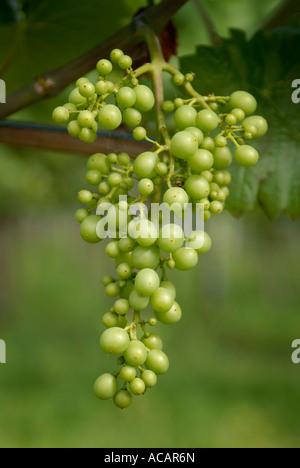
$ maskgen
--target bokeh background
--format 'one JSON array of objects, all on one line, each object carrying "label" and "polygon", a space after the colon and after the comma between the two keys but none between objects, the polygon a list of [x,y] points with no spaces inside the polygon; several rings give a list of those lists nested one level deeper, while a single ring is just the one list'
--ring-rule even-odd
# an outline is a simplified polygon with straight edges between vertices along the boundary
[{"label": "bokeh background", "polygon": [[[143,447],[195,448],[199,447],[300,447],[300,367],[291,362],[292,340],[300,338],[299,307],[300,221],[282,217],[271,223],[258,208],[237,221],[227,213],[214,219],[208,226],[214,245],[212,251],[201,259],[197,270],[190,273],[173,273],[169,276],[178,285],[178,298],[184,312],[182,323],[172,328],[161,326],[161,333],[165,340],[165,349],[171,360],[170,372],[161,378],[157,387],[141,398],[136,398],[130,410],[121,412],[109,402],[99,402],[93,397],[92,386],[95,378],[104,371],[110,371],[112,363],[99,349],[98,341],[102,328],[101,318],[111,305],[100,283],[102,275],[113,272],[112,263],[105,257],[103,245],[88,246],[81,241],[73,215],[77,207],[76,194],[82,187],[85,174],[85,157],[10,147],[0,144],[0,338],[7,342],[7,365],[0,365],[0,447]],[[257,29],[265,16],[278,2],[249,0],[206,0],[205,4],[221,33],[226,36],[230,27],[239,27],[251,34]],[[181,55],[192,53],[196,44],[208,42],[207,34],[195,12],[195,5],[191,1],[174,17],[179,33]],[[64,100],[63,96],[22,111],[17,117],[47,122],[52,108]]]}]

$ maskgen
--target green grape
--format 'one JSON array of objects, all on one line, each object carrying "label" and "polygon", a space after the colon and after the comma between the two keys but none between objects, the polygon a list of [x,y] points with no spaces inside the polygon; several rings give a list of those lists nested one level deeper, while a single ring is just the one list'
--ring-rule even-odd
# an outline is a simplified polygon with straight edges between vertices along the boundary
[{"label": "green grape", "polygon": [[181,227],[175,224],[169,224],[164,226],[160,229],[158,243],[159,248],[165,252],[170,253],[174,252],[183,246],[185,237],[183,231]]},{"label": "green grape", "polygon": [[68,110],[70,114],[72,114],[77,113],[77,109],[75,105],[70,103],[65,103],[63,107]]},{"label": "green grape", "polygon": [[107,81],[101,81],[103,80],[96,82],[95,89],[96,93],[100,96],[102,96],[108,93],[109,85]]},{"label": "green grape", "polygon": [[190,235],[189,242],[189,247],[195,250],[199,254],[204,254],[208,252],[211,248],[212,244],[212,241],[210,237],[206,232],[199,231],[195,231]]},{"label": "green grape", "polygon": [[89,79],[85,77],[83,77],[79,78],[76,82],[76,86],[79,88],[81,84],[89,82]]},{"label": "green grape", "polygon": [[103,59],[98,62],[96,67],[97,69],[97,71],[100,76],[104,76],[108,75],[112,72],[113,68],[112,64],[109,60]]},{"label": "green grape", "polygon": [[163,288],[168,290],[173,295],[174,301],[176,298],[176,289],[173,283],[169,281],[162,281],[160,286]]},{"label": "green grape", "polygon": [[198,141],[196,137],[190,132],[186,131],[181,131],[174,135],[171,141],[171,151],[172,155],[180,159],[187,159],[191,156],[197,151],[198,147]]},{"label": "green grape", "polygon": [[134,187],[135,183],[134,179],[133,179],[130,177],[126,177],[123,179],[122,186],[122,187],[128,190],[128,189],[132,189]]},{"label": "green grape", "polygon": [[184,130],[188,127],[195,127],[196,123],[197,112],[196,109],[191,106],[185,105],[183,105],[183,106],[177,109],[174,116],[175,123],[176,127],[180,130]]},{"label": "green grape", "polygon": [[185,80],[185,76],[181,73],[177,73],[174,77],[173,80],[174,84],[178,86],[182,86],[184,84]]},{"label": "green grape", "polygon": [[201,148],[211,152],[213,152],[215,148],[215,142],[213,138],[209,137],[205,137],[201,145]]},{"label": "green grape", "polygon": [[257,131],[256,132],[253,136],[254,140],[262,137],[267,133],[268,129],[268,122],[263,117],[259,116],[253,116],[244,120],[242,124],[244,128],[251,126],[255,127]]},{"label": "green grape", "polygon": [[148,354],[148,356],[146,362],[146,367],[157,375],[161,375],[167,372],[169,368],[169,360],[165,353],[163,351],[157,350],[151,350]]},{"label": "green grape", "polygon": [[223,170],[227,168],[231,165],[233,159],[231,149],[227,146],[226,146],[222,148],[216,148],[214,151],[214,169],[219,170]]},{"label": "green grape", "polygon": [[120,296],[123,299],[127,299],[128,301],[131,293],[134,289],[134,285],[133,281],[127,281],[125,287],[121,289]]},{"label": "green grape", "polygon": [[213,214],[217,215],[223,212],[224,208],[223,204],[221,202],[217,201],[213,201],[211,204],[210,208],[210,212]]},{"label": "green grape", "polygon": [[111,187],[115,187],[121,184],[123,179],[122,175],[118,173],[111,173],[108,178],[108,182]]},{"label": "green grape", "polygon": [[205,211],[204,214],[204,220],[205,222],[211,219],[211,212],[209,211]]},{"label": "green grape", "polygon": [[100,194],[104,195],[108,195],[110,193],[111,189],[110,185],[106,182],[101,182],[99,185],[98,190]]},{"label": "green grape", "polygon": [[166,312],[155,312],[156,317],[159,321],[160,322],[166,325],[172,325],[176,324],[181,320],[182,316],[182,312],[181,308],[177,302],[175,302],[170,310]]},{"label": "green grape", "polygon": [[142,114],[137,109],[133,108],[127,108],[129,109],[125,109],[123,113],[123,120],[125,124],[129,127],[133,128],[137,127],[141,124],[142,118]]},{"label": "green grape", "polygon": [[102,321],[105,327],[107,328],[111,328],[118,327],[119,325],[118,315],[114,313],[110,312],[107,312],[103,317]]},{"label": "green grape", "polygon": [[160,283],[160,279],[158,275],[154,270],[150,269],[142,269],[137,275],[135,281],[135,288],[139,295],[144,297],[145,296],[152,296],[159,287]]},{"label": "green grape", "polygon": [[86,176],[86,179],[87,183],[93,186],[99,185],[101,181],[102,177],[101,173],[97,171],[93,170],[90,171],[89,170]]},{"label": "green grape", "polygon": [[227,146],[227,139],[224,137],[220,135],[216,137],[215,136],[214,142],[215,140],[215,145],[218,147],[222,147],[220,148]]},{"label": "green grape", "polygon": [[178,108],[184,105],[184,100],[181,98],[176,98],[174,102],[175,107]]},{"label": "green grape", "polygon": [[87,98],[91,98],[95,93],[95,86],[90,82],[87,82],[80,84],[79,89],[80,94],[84,97]]},{"label": "green grape", "polygon": [[127,55],[124,55],[120,57],[118,61],[118,66],[123,70],[125,70],[131,68],[133,63],[131,57]]},{"label": "green grape", "polygon": [[106,155],[100,153],[96,153],[98,154],[95,154],[89,158],[87,166],[88,166],[88,170],[96,170],[103,174],[103,175],[107,175],[111,170],[111,165]]},{"label": "green grape", "polygon": [[192,127],[188,127],[184,130],[188,131],[193,134],[193,135],[197,140],[199,145],[201,145],[202,144],[204,140],[204,136],[202,131],[196,127],[194,126]]},{"label": "green grape", "polygon": [[218,111],[219,107],[219,104],[216,102],[211,102],[209,105],[209,106],[211,109],[212,110],[215,112]]},{"label": "green grape", "polygon": [[141,179],[147,178],[151,179],[155,177],[156,173],[156,167],[159,162],[159,158],[157,154],[150,152],[146,152],[139,155],[134,162],[133,168],[136,175]]},{"label": "green grape", "polygon": [[132,394],[137,396],[141,395],[145,393],[146,387],[145,383],[142,379],[138,378],[136,378],[132,381],[131,381],[129,386],[132,393]]},{"label": "green grape", "polygon": [[203,171],[201,174],[202,177],[206,179],[209,183],[212,182],[213,178],[213,174],[209,171]]},{"label": "green grape", "polygon": [[235,158],[239,165],[243,166],[244,167],[251,167],[257,164],[257,163],[259,159],[259,154],[256,149],[252,147],[247,145],[243,145],[238,148],[235,153]]},{"label": "green grape", "polygon": [[107,156],[109,161],[112,164],[116,164],[118,160],[118,158],[117,154],[113,153],[111,153]]},{"label": "green grape", "polygon": [[159,336],[154,334],[150,334],[149,336],[143,336],[141,340],[142,342],[149,350],[156,349],[162,350],[163,346],[162,340]]},{"label": "green grape", "polygon": [[152,295],[151,300],[151,305],[154,311],[157,312],[165,312],[169,311],[172,307],[174,303],[174,300],[173,295],[168,289],[162,288],[161,287]]},{"label": "green grape", "polygon": [[207,180],[201,176],[197,175],[194,175],[189,177],[185,183],[185,189],[187,192],[193,199],[198,200],[205,198],[209,195],[210,191],[210,186]]},{"label": "green grape", "polygon": [[110,283],[106,288],[106,295],[111,298],[115,298],[115,297],[119,296],[120,292],[120,288],[118,284],[116,283]]},{"label": "green grape", "polygon": [[134,90],[132,88],[128,87],[122,87],[118,92],[116,96],[116,99],[119,106],[124,109],[133,107],[136,102],[136,94]]},{"label": "green grape", "polygon": [[114,305],[115,312],[119,315],[123,316],[127,314],[128,313],[130,308],[128,300],[124,299],[120,299],[116,301]]},{"label": "green grape", "polygon": [[116,241],[111,241],[106,247],[106,252],[109,257],[114,259],[119,257],[121,253],[119,247],[118,242]]},{"label": "green grape", "polygon": [[227,177],[226,173],[227,174],[230,174],[226,171],[215,171],[213,178],[213,181],[218,185],[221,187],[221,186],[226,185]]},{"label": "green grape", "polygon": [[113,280],[112,276],[108,275],[104,276],[102,279],[102,283],[104,287],[105,285],[105,287],[109,285],[109,284],[113,282]]},{"label": "green grape", "polygon": [[132,268],[129,264],[125,263],[123,263],[119,265],[117,269],[117,273],[120,279],[125,279],[125,280],[129,279],[132,275]]},{"label": "green grape", "polygon": [[119,247],[120,251],[124,253],[128,253],[133,251],[136,245],[134,241],[130,238],[124,238],[119,241]]},{"label": "green grape", "polygon": [[155,373],[154,372],[150,370],[147,370],[142,373],[141,377],[145,384],[147,388],[152,388],[156,385],[157,381],[157,377]]},{"label": "green grape", "polygon": [[124,358],[127,364],[133,367],[135,367],[142,366],[145,362],[147,358],[147,350],[145,346],[142,342],[137,340],[134,340],[129,343],[124,353]]},{"label": "green grape", "polygon": [[172,207],[173,204],[179,204],[182,208],[183,209],[185,208],[185,204],[189,203],[189,198],[185,190],[181,188],[174,187],[172,188],[167,190],[164,195],[163,199],[164,203],[165,203],[171,207]]},{"label": "green grape", "polygon": [[[120,256],[115,259],[115,264],[116,268],[123,263],[126,263],[131,265],[131,252],[127,253],[121,253],[120,251]],[[118,240],[117,243],[118,245]]]},{"label": "green grape", "polygon": [[137,246],[132,253],[132,259],[131,259],[133,267],[140,270],[145,268],[156,269],[160,262],[160,252],[156,246],[145,247],[141,246]]},{"label": "green grape", "polygon": [[175,106],[173,102],[169,100],[162,103],[162,110],[166,113],[171,113],[175,110]]},{"label": "green grape", "polygon": [[159,176],[165,176],[168,172],[168,166],[163,162],[159,162],[161,163],[158,163],[156,167],[156,171]]},{"label": "green grape", "polygon": [[77,108],[81,108],[87,105],[87,101],[80,93],[78,88],[76,88],[70,93],[69,98],[69,103],[70,103],[74,104]]},{"label": "green grape", "polygon": [[110,56],[111,62],[116,63],[118,63],[119,59],[124,56],[124,52],[122,50],[118,49],[115,49],[111,52]]},{"label": "green grape", "polygon": [[225,121],[227,125],[232,126],[236,125],[237,121],[237,119],[234,114],[228,114],[225,119]]},{"label": "green grape", "polygon": [[125,352],[130,344],[128,332],[121,328],[115,327],[106,330],[101,336],[100,341],[100,346],[104,353],[111,355],[119,355]]},{"label": "green grape", "polygon": [[141,195],[145,197],[147,197],[151,195],[153,193],[154,189],[154,185],[151,179],[143,179],[139,181],[138,186],[138,190]]},{"label": "green grape", "polygon": [[193,73],[187,73],[185,76],[185,80],[190,83],[194,81],[195,77],[195,74]]},{"label": "green grape", "polygon": [[237,122],[240,122],[244,120],[246,115],[245,116],[245,112],[241,109],[237,108],[231,111],[231,114],[235,116],[237,120]]},{"label": "green grape", "polygon": [[219,123],[219,118],[217,114],[213,111],[208,109],[204,109],[197,114],[196,121],[196,126],[201,129],[204,133],[209,133],[213,131],[218,127]]},{"label": "green grape", "polygon": [[74,121],[69,122],[68,127],[68,132],[72,137],[77,138],[79,137],[81,130],[81,128],[77,121],[74,120]]},{"label": "green grape", "polygon": [[122,122],[122,114],[120,110],[117,106],[109,104],[99,110],[98,120],[100,124],[105,130],[109,130],[109,131],[117,129],[121,124]]},{"label": "green grape", "polygon": [[93,143],[97,138],[97,134],[93,131],[87,128],[83,128],[80,133],[79,137],[82,142],[89,144],[89,143]]},{"label": "green grape", "polygon": [[182,248],[178,250],[173,254],[173,260],[175,261],[176,269],[180,270],[181,271],[187,271],[192,269],[196,267],[198,263],[199,258],[197,253],[194,249],[186,248]]},{"label": "green grape", "polygon": [[146,247],[148,247],[154,244],[158,238],[158,232],[156,226],[151,221],[144,219],[143,219],[136,224],[136,234],[137,232],[136,240],[139,245]]},{"label": "green grape", "polygon": [[117,407],[121,409],[125,409],[129,407],[131,405],[132,401],[132,397],[130,393],[126,390],[119,390],[114,397],[114,403]]},{"label": "green grape", "polygon": [[248,92],[242,91],[236,91],[231,95],[230,100],[228,106],[229,104],[230,109],[235,109],[237,108],[243,110],[246,115],[250,115],[254,113],[256,111],[257,107],[257,102],[255,98],[250,94]]},{"label": "green grape", "polygon": [[153,93],[151,89],[148,87],[144,85],[139,85],[134,88],[134,90],[136,97],[135,108],[141,112],[147,112],[153,109],[153,108],[155,104],[155,98]]},{"label": "green grape", "polygon": [[94,393],[97,398],[103,400],[107,400],[113,398],[117,392],[118,388],[117,380],[113,375],[109,374],[102,374],[96,381],[94,385]]},{"label": "green grape", "polygon": [[[130,156],[126,153],[122,153],[118,155],[118,164],[123,167],[128,167],[130,165],[131,161]],[[132,188],[131,186],[130,188]]]},{"label": "green grape", "polygon": [[84,209],[80,209],[78,210],[77,211],[75,217],[77,221],[77,222],[81,224],[85,219],[89,217],[89,213],[88,210]]},{"label": "green grape", "polygon": [[93,244],[99,243],[102,239],[98,236],[97,232],[97,228],[99,221],[100,223],[101,217],[99,216],[89,216],[82,222],[80,228],[80,232],[82,239],[88,243]]},{"label": "green grape", "polygon": [[199,174],[204,171],[208,170],[212,168],[214,163],[214,158],[212,153],[208,151],[203,149],[198,149],[196,153],[188,158],[188,163],[191,168],[195,173]]},{"label": "green grape", "polygon": [[52,114],[53,119],[56,123],[63,124],[64,124],[69,121],[70,115],[70,114],[68,110],[64,107],[60,106],[61,107],[57,107],[53,112],[53,116]]},{"label": "green grape", "polygon": [[135,289],[130,293],[129,300],[129,301],[131,308],[138,312],[140,312],[146,309],[148,306],[150,302],[150,298],[148,297],[143,297],[139,296],[139,295]]},{"label": "green grape", "polygon": [[125,365],[121,370],[120,375],[121,379],[125,381],[126,382],[130,382],[136,378],[136,375],[137,373],[135,368],[127,365]]},{"label": "green grape", "polygon": [[145,128],[143,127],[136,127],[133,132],[133,136],[136,141],[140,141],[144,140],[147,136],[147,132]]}]

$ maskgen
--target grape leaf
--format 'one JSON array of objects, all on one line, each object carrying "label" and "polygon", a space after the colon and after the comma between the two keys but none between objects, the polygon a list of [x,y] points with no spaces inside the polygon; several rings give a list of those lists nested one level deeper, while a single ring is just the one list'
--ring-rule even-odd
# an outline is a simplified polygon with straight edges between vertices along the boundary
[{"label": "grape leaf", "polygon": [[300,77],[300,30],[284,28],[269,32],[258,32],[249,42],[241,31],[232,31],[232,38],[224,40],[220,47],[198,47],[196,55],[181,58],[181,67],[184,72],[196,72],[195,87],[203,94],[213,93],[226,96],[238,89],[248,90],[257,97],[259,104],[258,113],[266,117],[269,123],[270,129],[267,136],[254,143],[262,156],[256,167],[246,170],[234,164],[232,168],[233,181],[227,208],[233,215],[238,216],[260,204],[269,218],[274,219],[283,213],[294,219],[300,215],[300,106],[292,102],[292,82]]}]

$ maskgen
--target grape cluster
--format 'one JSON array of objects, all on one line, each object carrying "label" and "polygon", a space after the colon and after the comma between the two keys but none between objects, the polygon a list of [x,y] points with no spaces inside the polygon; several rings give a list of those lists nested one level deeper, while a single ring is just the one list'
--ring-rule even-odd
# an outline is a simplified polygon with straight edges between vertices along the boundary
[{"label": "grape cluster", "polygon": [[[201,96],[192,86],[193,74],[184,75],[167,63],[164,70],[171,74],[174,84],[182,88],[188,99],[178,98],[158,104],[159,122],[173,121],[173,128],[169,132],[164,124],[158,128],[159,139],[149,138],[147,129],[142,125],[144,114],[153,109],[156,101],[153,91],[139,80],[142,75],[151,71],[152,64],[134,71],[132,67],[132,59],[118,49],[111,52],[111,60],[100,60],[97,65],[99,77],[96,85],[85,78],[80,78],[65,105],[54,110],[53,117],[57,123],[68,123],[69,134],[87,143],[96,140],[98,129],[115,130],[123,124],[132,129],[134,140],[152,143],[152,149],[141,154],[134,160],[127,154],[94,154],[88,159],[86,181],[92,188],[80,191],[77,198],[85,206],[76,212],[82,238],[90,244],[100,243],[105,229],[109,229],[112,238],[106,246],[106,253],[115,263],[116,272],[114,276],[105,276],[102,281],[108,297],[114,300],[113,308],[103,315],[103,324],[106,328],[100,339],[100,348],[108,355],[116,357],[119,370],[101,375],[95,383],[94,392],[99,399],[112,399],[117,407],[126,408],[132,403],[132,395],[138,396],[156,385],[157,377],[167,372],[170,362],[163,350],[162,338],[150,330],[159,322],[168,325],[178,324],[182,316],[182,310],[176,299],[176,287],[167,278],[168,270],[188,271],[196,267],[200,255],[207,253],[213,245],[210,236],[204,231],[193,231],[188,237],[176,221],[165,224],[162,216],[157,224],[146,208],[148,202],[160,200],[175,213],[177,219],[184,218],[187,204],[192,204],[193,212],[198,213],[199,203],[205,221],[222,212],[229,193],[231,175],[228,169],[234,158],[240,166],[251,167],[258,163],[259,155],[250,142],[266,134],[268,125],[265,119],[254,114],[257,107],[256,99],[248,92],[238,91],[227,97]],[[124,71],[124,77],[116,83],[109,80],[114,64]],[[139,205],[139,217],[132,214],[131,207]],[[100,225],[105,217],[106,228]]]}]

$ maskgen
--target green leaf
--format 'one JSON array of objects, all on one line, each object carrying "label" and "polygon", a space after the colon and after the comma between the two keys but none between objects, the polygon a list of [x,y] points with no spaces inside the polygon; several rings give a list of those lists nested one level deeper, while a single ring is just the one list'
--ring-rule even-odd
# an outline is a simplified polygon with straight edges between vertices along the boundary
[{"label": "green leaf", "polygon": [[232,38],[224,41],[221,47],[199,47],[195,56],[184,57],[181,61],[181,67],[184,72],[194,71],[196,73],[195,86],[204,96],[211,93],[227,96],[237,89],[243,89],[252,93],[257,97],[259,104],[258,113],[267,118],[270,128],[267,136],[254,143],[261,155],[260,163],[254,168],[246,170],[235,165],[232,169],[233,180],[227,208],[232,214],[238,216],[245,212],[253,209],[259,203],[269,218],[274,219],[282,213],[295,218],[300,215],[300,159],[299,155],[300,141],[300,106],[292,102],[292,82],[300,76],[300,31],[284,28],[269,32],[260,32],[249,41],[241,31],[232,31]]}]

